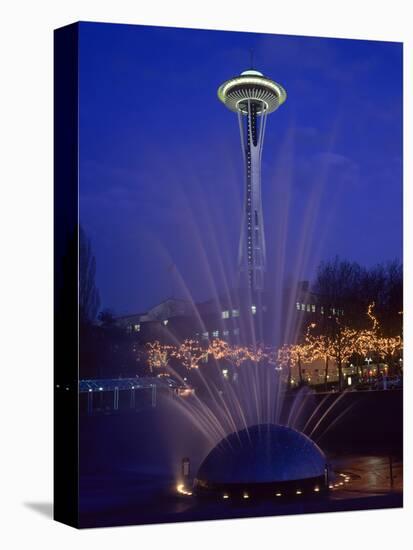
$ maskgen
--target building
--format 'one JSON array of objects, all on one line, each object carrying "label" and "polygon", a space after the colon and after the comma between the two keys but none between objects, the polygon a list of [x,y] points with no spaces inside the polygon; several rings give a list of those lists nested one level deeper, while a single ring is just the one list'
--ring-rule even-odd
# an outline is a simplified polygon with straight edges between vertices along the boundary
[{"label": "building", "polygon": [[[254,302],[251,293],[235,290],[217,298],[194,304],[181,299],[170,298],[156,305],[147,311],[118,317],[116,321],[117,326],[125,330],[128,334],[133,335],[142,342],[158,340],[165,343],[177,343],[187,339],[195,339],[201,342],[207,342],[215,338],[225,340],[233,344],[250,345],[261,343],[270,346],[274,346],[295,341],[297,334],[302,333],[309,324],[320,320],[324,313],[323,306],[318,305],[317,296],[310,292],[308,282],[304,281],[293,287],[285,290],[281,305],[277,303],[271,293],[263,290],[261,304]],[[292,330],[287,334],[275,335],[274,319],[279,314],[282,322],[288,320]],[[259,311],[261,311],[263,330],[262,339],[258,338],[259,325],[258,320]]]}]

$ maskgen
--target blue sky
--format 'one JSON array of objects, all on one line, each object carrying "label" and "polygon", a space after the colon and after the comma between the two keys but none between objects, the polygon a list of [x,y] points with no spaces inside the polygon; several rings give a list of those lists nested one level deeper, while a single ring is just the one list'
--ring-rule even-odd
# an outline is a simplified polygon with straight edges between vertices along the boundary
[{"label": "blue sky", "polygon": [[268,262],[268,285],[277,278],[310,278],[319,262],[337,255],[367,265],[402,257],[402,45],[394,43],[121,25],[82,23],[80,32],[79,79],[80,120],[80,220],[92,242],[97,262],[97,280],[103,304],[119,313],[142,311],[172,294],[203,299],[232,284],[235,279],[243,193],[243,168],[237,120],[217,99],[216,90],[223,81],[250,67],[250,49],[254,50],[254,67],[287,88],[287,102],[268,118],[264,145],[262,183]]}]

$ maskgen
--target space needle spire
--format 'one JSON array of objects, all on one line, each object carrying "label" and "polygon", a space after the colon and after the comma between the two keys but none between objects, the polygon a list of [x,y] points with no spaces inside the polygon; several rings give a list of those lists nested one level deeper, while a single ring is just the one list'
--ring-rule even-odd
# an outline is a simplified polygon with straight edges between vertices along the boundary
[{"label": "space needle spire", "polygon": [[245,182],[244,203],[239,252],[239,268],[241,272],[247,272],[248,285],[253,292],[260,293],[264,288],[264,274],[266,266],[266,253],[261,194],[261,162],[267,115],[276,110],[287,98],[286,92],[281,85],[266,77],[260,72],[251,68],[243,72],[238,76],[224,82],[218,89],[218,97],[228,109],[237,113],[238,117],[245,171]]}]

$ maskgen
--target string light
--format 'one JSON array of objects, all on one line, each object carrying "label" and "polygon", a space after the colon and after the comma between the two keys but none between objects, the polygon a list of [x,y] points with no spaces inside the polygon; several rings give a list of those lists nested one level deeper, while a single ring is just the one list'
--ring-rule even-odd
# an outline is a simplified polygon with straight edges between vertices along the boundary
[{"label": "string light", "polygon": [[339,369],[350,360],[352,356],[357,355],[364,357],[372,355],[382,359],[389,363],[403,352],[403,340],[401,336],[388,337],[381,335],[380,323],[374,313],[375,305],[373,301],[367,308],[367,315],[372,324],[370,329],[357,330],[343,325],[337,318],[335,322],[335,329],[333,335],[319,334],[314,334],[317,325],[313,322],[307,327],[303,343],[285,344],[278,348],[249,347],[236,345],[231,345],[227,342],[218,338],[213,339],[208,345],[202,344],[198,340],[189,339],[178,345],[165,345],[158,341],[146,343],[146,354],[147,362],[151,372],[158,370],[166,371],[172,358],[177,361],[186,369],[198,369],[201,363],[207,363],[211,357],[217,361],[225,360],[236,368],[249,363],[273,365],[276,369],[287,373],[290,383],[294,383],[291,374],[291,369],[295,367],[299,369],[300,380],[303,380],[301,368],[303,364],[310,364],[317,360],[323,360],[326,365],[326,379],[328,379],[327,371],[328,361],[332,359]]}]

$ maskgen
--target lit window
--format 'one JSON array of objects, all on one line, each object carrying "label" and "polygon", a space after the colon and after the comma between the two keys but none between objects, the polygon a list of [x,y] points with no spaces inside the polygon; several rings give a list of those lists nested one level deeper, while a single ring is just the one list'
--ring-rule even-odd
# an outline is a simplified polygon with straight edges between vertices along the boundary
[{"label": "lit window", "polygon": [[251,306],[251,311],[253,315],[255,315],[257,310],[256,306],[254,305]]},{"label": "lit window", "polygon": [[229,316],[229,311],[227,310],[223,311],[222,312],[222,319],[228,319],[230,315]]},{"label": "lit window", "polygon": [[214,330],[212,333],[212,337],[217,338],[219,337],[219,330]]},{"label": "lit window", "polygon": [[323,316],[324,314],[324,307],[322,306],[320,306],[320,312]]},{"label": "lit window", "polygon": [[203,332],[202,334],[202,338],[204,339],[208,339],[209,337],[209,332]]},{"label": "lit window", "polygon": [[164,327],[165,326],[168,324],[168,319],[167,319],[163,320]]},{"label": "lit window", "polygon": [[309,312],[311,311],[311,307],[310,304],[307,304],[306,308],[308,313]]},{"label": "lit window", "polygon": [[235,335],[239,335],[239,328],[235,328],[233,331],[234,336]]},{"label": "lit window", "polygon": [[300,302],[296,302],[296,309],[299,310],[300,310],[301,306]]},{"label": "lit window", "polygon": [[240,314],[238,309],[233,309],[232,312],[232,317],[239,317]]},{"label": "lit window", "polygon": [[316,310],[316,307],[313,303],[311,306],[312,313],[313,311],[313,314]]},{"label": "lit window", "polygon": [[224,330],[223,332],[223,336],[226,337],[230,336],[229,335],[229,330]]},{"label": "lit window", "polygon": [[304,311],[305,311],[305,304],[303,303],[301,303],[301,310]]},{"label": "lit window", "polygon": [[140,330],[140,324],[135,324],[134,326],[134,330],[135,332],[139,332]]}]

